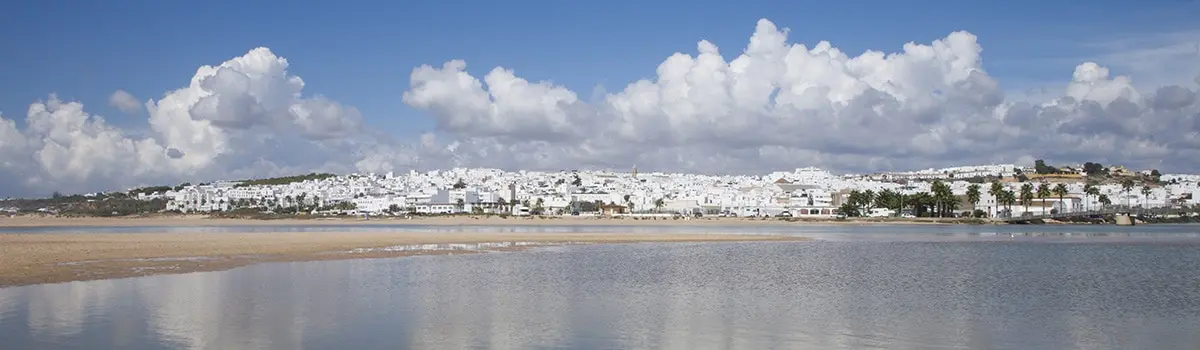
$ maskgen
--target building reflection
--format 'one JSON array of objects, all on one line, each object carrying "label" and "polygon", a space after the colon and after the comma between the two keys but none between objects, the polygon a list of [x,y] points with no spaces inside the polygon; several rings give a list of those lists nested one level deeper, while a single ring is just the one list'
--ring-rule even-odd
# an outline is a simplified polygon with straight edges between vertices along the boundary
[{"label": "building reflection", "polygon": [[[317,262],[262,264],[226,271],[0,289],[0,336],[20,348],[144,348],[220,349],[395,348],[862,348],[885,347],[920,348],[1105,348],[1107,344],[1196,344],[1200,336],[1189,331],[1200,327],[1200,299],[1184,273],[1200,264],[1191,251],[1184,248],[1161,250],[1146,245],[1123,247],[1108,245],[812,242],[781,249],[778,243],[712,244],[646,244],[548,248],[525,252]],[[1154,328],[1140,331],[1123,322],[1132,319]],[[17,324],[27,329],[2,329]]]}]

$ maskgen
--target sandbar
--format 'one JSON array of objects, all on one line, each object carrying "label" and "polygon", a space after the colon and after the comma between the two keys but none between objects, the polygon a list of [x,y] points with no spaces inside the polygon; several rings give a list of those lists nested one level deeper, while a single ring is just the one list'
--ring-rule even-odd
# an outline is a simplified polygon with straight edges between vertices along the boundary
[{"label": "sandbar", "polygon": [[789,241],[806,240],[801,237],[739,234],[555,233],[417,233],[395,232],[261,232],[257,233],[22,233],[0,234],[0,287],[141,276],[160,274],[223,270],[263,262],[306,261],[365,258],[383,258],[415,255],[467,253],[485,251],[517,250],[546,245],[633,243],[644,242],[721,242],[744,241]]}]

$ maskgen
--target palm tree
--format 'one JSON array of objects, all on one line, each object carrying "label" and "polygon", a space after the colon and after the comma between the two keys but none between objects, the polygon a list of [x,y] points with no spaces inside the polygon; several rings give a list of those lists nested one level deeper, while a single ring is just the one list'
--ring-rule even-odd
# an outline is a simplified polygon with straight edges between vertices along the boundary
[{"label": "palm tree", "polygon": [[[1085,193],[1090,196],[1097,196],[1097,197],[1101,196],[1099,187],[1095,186],[1093,186],[1085,190]],[[1107,199],[1107,195],[1103,198]]]},{"label": "palm tree", "polygon": [[544,203],[544,199],[540,197],[536,199],[534,206],[532,210],[534,212],[541,214],[544,209],[543,207]]},{"label": "palm tree", "polygon": [[975,209],[977,205],[981,198],[980,185],[976,184],[972,184],[968,186],[966,195],[968,200],[972,205],[972,215],[976,209]]},{"label": "palm tree", "polygon": [[890,209],[894,209],[892,202],[895,197],[895,193],[889,189],[885,189],[875,194],[874,199],[872,203],[872,207]]},{"label": "palm tree", "polygon": [[464,199],[460,198],[457,198],[455,204],[458,212],[462,212],[464,210],[465,206]]},{"label": "palm tree", "polygon": [[867,190],[862,192],[862,207],[867,209],[871,208],[877,198],[877,194],[871,190]]},{"label": "palm tree", "polygon": [[1005,206],[1010,216],[1011,214],[1011,204],[1015,203],[1016,197],[1013,191],[1005,190],[1001,190],[997,199],[997,203]]},{"label": "palm tree", "polygon": [[1108,194],[1099,194],[1098,199],[1099,203],[1106,207],[1110,205],[1111,205],[1111,201],[1107,195]]},{"label": "palm tree", "polygon": [[954,195],[949,185],[939,180],[934,183],[938,186],[935,190],[935,196],[938,201],[942,211],[942,217],[951,214],[958,206],[958,200]]},{"label": "palm tree", "polygon": [[665,205],[664,199],[660,198],[659,198],[654,201],[655,212],[656,211],[657,212],[661,211],[661,210]]},{"label": "palm tree", "polygon": [[1000,196],[1004,191],[1004,186],[1000,182],[996,181],[991,183],[988,193],[993,196],[993,198],[996,202],[998,208],[1000,204],[999,201]]},{"label": "palm tree", "polygon": [[1120,183],[1124,193],[1125,191],[1126,206],[1129,206],[1128,200],[1129,198],[1129,194],[1134,187],[1134,183],[1132,179],[1128,178],[1123,178]]},{"label": "palm tree", "polygon": [[305,199],[307,195],[306,193],[300,193],[297,197],[296,215],[300,214],[301,208],[302,206],[306,205],[305,200]]},{"label": "palm tree", "polygon": [[1049,185],[1043,182],[1038,185],[1036,192],[1037,196],[1041,202],[1042,210],[1044,216],[1046,213],[1045,199],[1051,195],[1051,191]]},{"label": "palm tree", "polygon": [[1068,192],[1066,185],[1061,182],[1054,187],[1052,191],[1059,199],[1060,208],[1064,209],[1060,211],[1060,214],[1066,210],[1066,206],[1063,202],[1063,198]]},{"label": "palm tree", "polygon": [[1148,196],[1152,193],[1152,189],[1147,185],[1144,185],[1141,190],[1141,192],[1143,196],[1143,202],[1142,207],[1144,208],[1148,206]]},{"label": "palm tree", "polygon": [[1032,203],[1034,196],[1034,189],[1032,184],[1028,183],[1024,183],[1020,188],[1019,197],[1021,204],[1026,207],[1026,211],[1028,211],[1028,208]]},{"label": "palm tree", "polygon": [[[1091,193],[1095,187],[1091,184],[1089,183],[1085,183],[1083,187],[1083,192],[1085,200],[1086,199],[1090,197]],[[1085,211],[1089,210],[1087,203],[1089,201],[1084,200],[1085,207]]]}]

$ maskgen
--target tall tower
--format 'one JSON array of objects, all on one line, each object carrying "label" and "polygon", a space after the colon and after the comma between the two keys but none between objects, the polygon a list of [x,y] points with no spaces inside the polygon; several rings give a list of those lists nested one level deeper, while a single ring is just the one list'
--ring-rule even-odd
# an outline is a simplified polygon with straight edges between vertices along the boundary
[{"label": "tall tower", "polygon": [[635,180],[637,178],[637,174],[638,174],[636,165],[634,165],[632,169],[632,176]]}]

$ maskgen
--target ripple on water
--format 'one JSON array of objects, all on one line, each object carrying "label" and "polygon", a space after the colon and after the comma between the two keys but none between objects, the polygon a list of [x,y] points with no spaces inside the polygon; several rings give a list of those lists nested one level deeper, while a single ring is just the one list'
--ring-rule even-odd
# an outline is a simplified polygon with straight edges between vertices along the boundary
[{"label": "ripple on water", "polygon": [[[1200,340],[1200,258],[1196,244],[1155,241],[1049,244],[1044,241],[961,241],[829,240],[805,242],[696,243],[563,246],[511,254],[471,254],[429,257],[263,264],[228,271],[0,289],[0,338],[18,348],[150,348],[173,347],[240,348],[446,348],[837,348],[1162,349],[1196,349]],[[80,295],[98,282],[110,283],[104,294],[63,303],[63,296]],[[71,327],[72,332],[34,331],[33,327]],[[60,322],[28,322],[40,315],[56,315]],[[479,246],[445,246],[449,249],[486,249]]]}]

